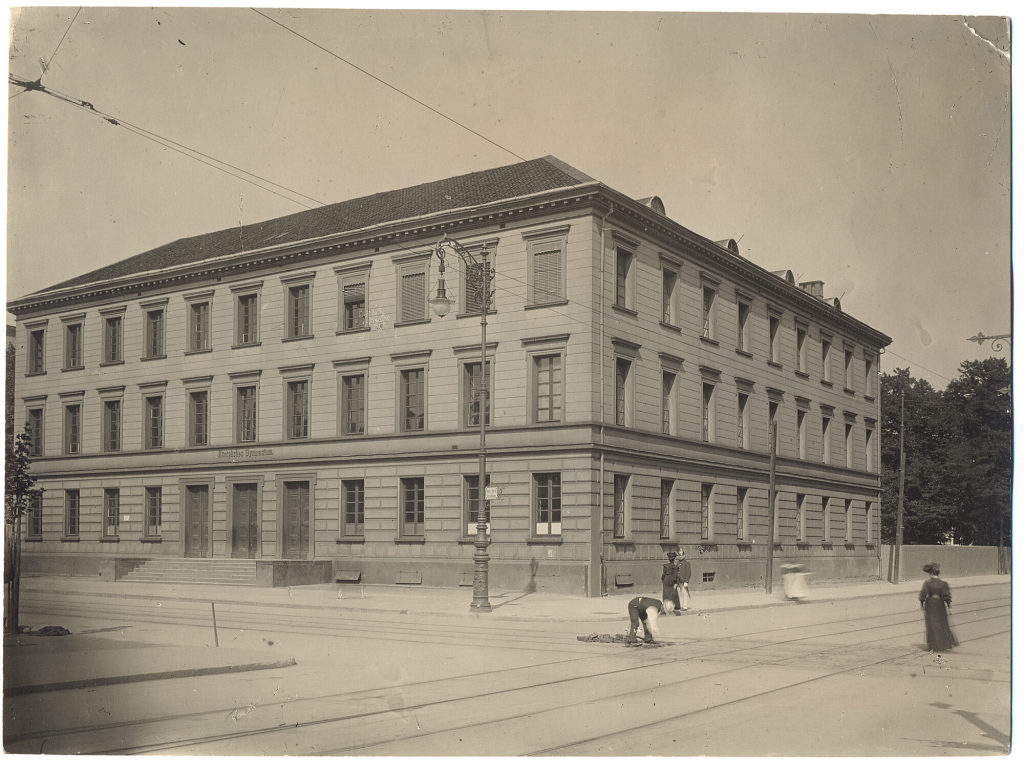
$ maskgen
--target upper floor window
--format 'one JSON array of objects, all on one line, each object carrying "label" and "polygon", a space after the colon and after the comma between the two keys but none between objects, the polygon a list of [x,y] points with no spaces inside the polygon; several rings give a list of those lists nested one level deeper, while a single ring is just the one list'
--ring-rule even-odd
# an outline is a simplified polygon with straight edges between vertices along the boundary
[{"label": "upper floor window", "polygon": [[426,394],[425,383],[425,368],[411,368],[400,370],[400,391],[399,395],[400,415],[400,430],[404,432],[421,431],[425,429]]},{"label": "upper floor window", "polygon": [[562,420],[563,406],[563,357],[560,353],[537,355],[533,357],[533,390],[532,397],[534,422],[557,422]]},{"label": "upper floor window", "polygon": [[364,373],[355,373],[341,376],[341,393],[342,435],[362,435],[365,430],[365,408],[366,390]]},{"label": "upper floor window", "polygon": [[616,358],[615,375],[615,405],[616,409],[615,418],[616,425],[625,426],[632,424],[632,380],[631,376],[632,362],[626,358]]},{"label": "upper floor window", "polygon": [[875,457],[874,434],[874,429],[870,426],[865,426],[865,467],[867,472],[874,472],[875,468]]},{"label": "upper floor window", "polygon": [[163,448],[164,400],[163,395],[147,395],[145,399],[144,407],[145,417],[145,424],[144,447],[148,449]]},{"label": "upper floor window", "polygon": [[854,424],[850,421],[845,422],[845,443],[846,465],[847,468],[853,468],[854,452]]},{"label": "upper floor window", "polygon": [[701,417],[701,440],[705,442],[714,442],[715,438],[715,384],[705,380],[702,384]]},{"label": "upper floor window", "polygon": [[832,370],[831,361],[832,341],[831,337],[823,333],[821,337],[822,376],[822,381],[829,384],[832,380]]},{"label": "upper floor window", "polygon": [[560,473],[534,473],[533,478],[533,513],[534,533],[538,536],[559,536],[562,530],[561,525],[561,492]]},{"label": "upper floor window", "polygon": [[749,352],[750,348],[750,321],[749,321],[751,306],[748,300],[737,298],[737,322],[738,326],[737,339],[737,349],[741,352]]},{"label": "upper floor window", "polygon": [[257,345],[260,341],[259,330],[259,314],[260,294],[258,290],[251,288],[235,291],[235,346]]},{"label": "upper floor window", "polygon": [[702,272],[702,319],[701,338],[714,341],[717,337],[717,311],[718,279]]},{"label": "upper floor window", "polygon": [[368,329],[368,295],[370,266],[367,262],[357,265],[352,265],[337,269],[339,297],[339,330],[344,332]]},{"label": "upper floor window", "polygon": [[679,326],[678,322],[676,306],[676,290],[678,283],[678,272],[674,269],[664,264],[662,266],[662,322],[668,325],[675,326]]},{"label": "upper floor window", "polygon": [[304,338],[311,335],[311,292],[312,286],[310,282],[303,282],[286,286],[286,339]]},{"label": "upper floor window", "polygon": [[205,389],[198,389],[188,392],[188,438],[190,446],[206,446],[209,442],[209,391]]},{"label": "upper floor window", "polygon": [[487,425],[491,425],[491,397],[492,379],[491,362],[488,360],[484,380],[481,379],[481,366],[478,362],[467,362],[463,363],[462,383],[463,427],[480,427],[480,400],[479,396],[482,392],[484,404],[484,420]]},{"label": "upper floor window", "polygon": [[103,362],[107,364],[122,363],[124,359],[123,340],[123,314],[103,316]]},{"label": "upper floor window", "polygon": [[44,449],[44,409],[41,407],[29,407],[26,412],[26,422],[25,429],[27,430],[28,438],[27,444],[29,456],[42,456]]},{"label": "upper floor window", "polygon": [[[767,421],[769,450],[778,450],[779,441],[778,430],[778,413],[780,404],[777,400],[771,399],[768,403]],[[774,447],[772,444],[772,437],[774,434]]]},{"label": "upper floor window", "polygon": [[257,438],[257,420],[258,416],[257,401],[257,386],[253,384],[245,384],[236,386],[235,409],[236,416],[235,436],[237,442],[255,442]]},{"label": "upper floor window", "polygon": [[822,463],[829,464],[831,457],[831,416],[828,414],[822,414],[822,427],[821,431],[822,439]]},{"label": "upper floor window", "polygon": [[662,370],[661,405],[661,429],[663,434],[670,435],[675,432],[676,412],[676,380],[677,376],[675,372]]},{"label": "upper floor window", "polygon": [[875,371],[875,360],[873,356],[867,355],[864,358],[865,384],[865,396],[871,398],[876,397],[877,387],[877,381]]},{"label": "upper floor window", "polygon": [[768,357],[769,362],[774,363],[780,363],[781,359],[781,317],[771,312],[768,317],[769,332]]},{"label": "upper floor window", "polygon": [[807,412],[806,408],[798,407],[797,412],[797,418],[796,427],[798,446],[798,457],[801,459],[807,459],[807,438],[806,434],[807,416]]},{"label": "upper floor window", "polygon": [[82,450],[81,440],[82,436],[81,432],[82,428],[82,403],[74,403],[72,404],[66,404],[64,408],[64,454],[79,454]]},{"label": "upper floor window", "polygon": [[566,248],[569,226],[565,226],[523,234],[527,247],[528,269],[528,305],[540,305],[564,301],[566,297],[565,278]]},{"label": "upper floor window", "polygon": [[291,380],[286,383],[286,439],[301,439],[309,437],[309,390],[310,382],[308,378]]},{"label": "upper floor window", "polygon": [[844,349],[844,369],[845,373],[844,386],[847,391],[854,391],[854,349],[847,345]]},{"label": "upper floor window", "polygon": [[65,324],[64,369],[77,369],[83,367],[83,324],[80,322],[70,322]]},{"label": "upper floor window", "polygon": [[632,292],[631,288],[633,264],[633,253],[620,245],[616,250],[616,273],[615,296],[615,306],[632,309]]},{"label": "upper floor window", "polygon": [[212,349],[211,323],[211,304],[209,300],[200,300],[190,301],[188,307],[188,339],[187,352],[205,352]]},{"label": "upper floor window", "polygon": [[145,311],[145,330],[144,349],[146,358],[161,358],[165,356],[165,308],[155,308]]},{"label": "upper floor window", "polygon": [[121,450],[122,403],[120,399],[103,400],[103,450],[107,452],[116,452]]},{"label": "upper floor window", "polygon": [[462,312],[468,314],[479,314],[486,303],[489,312],[494,310],[494,298],[491,294],[494,290],[494,277],[493,268],[496,249],[496,243],[486,245],[475,245],[469,248],[476,259],[476,263],[471,264],[463,263],[461,267],[461,274],[463,285]]},{"label": "upper floor window", "polygon": [[807,372],[807,343],[808,331],[806,326],[798,322],[796,328],[797,358],[797,372]]},{"label": "upper floor window", "polygon": [[26,371],[27,374],[41,374],[45,373],[45,328],[38,328],[30,331],[28,337]]},{"label": "upper floor window", "polygon": [[737,395],[737,448],[749,449],[749,393],[741,391]]},{"label": "upper floor window", "polygon": [[427,312],[427,286],[429,261],[423,257],[413,260],[397,264],[398,288],[398,302],[397,315],[400,323],[409,323],[429,320]]}]

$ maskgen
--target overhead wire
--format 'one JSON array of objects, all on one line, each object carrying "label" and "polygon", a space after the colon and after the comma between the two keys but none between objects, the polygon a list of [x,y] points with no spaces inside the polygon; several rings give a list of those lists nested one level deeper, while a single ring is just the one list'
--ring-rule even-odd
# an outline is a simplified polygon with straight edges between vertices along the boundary
[{"label": "overhead wire", "polygon": [[467,131],[520,160],[525,161],[524,157],[493,140],[397,87],[352,62],[257,9],[251,7],[252,11],[327,54],[402,95],[435,114]]},{"label": "overhead wire", "polygon": [[79,7],[54,50],[50,57],[47,61],[43,68],[45,73],[49,68],[50,64],[57,53],[68,34],[71,28],[77,19],[83,8]]}]

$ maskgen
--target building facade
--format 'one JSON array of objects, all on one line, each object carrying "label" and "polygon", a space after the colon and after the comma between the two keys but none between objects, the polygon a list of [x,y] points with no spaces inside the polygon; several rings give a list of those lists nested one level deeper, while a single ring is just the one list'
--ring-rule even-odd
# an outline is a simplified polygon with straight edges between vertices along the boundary
[{"label": "building facade", "polygon": [[[480,488],[478,477],[479,423],[487,420],[488,485],[501,490],[489,507],[491,590],[546,590],[587,594],[656,589],[665,552],[683,548],[694,565],[694,582],[710,586],[763,584],[769,534],[770,423],[776,424],[774,558],[805,562],[822,579],[878,574],[879,518],[879,355],[891,339],[843,312],[815,282],[796,285],[790,272],[769,273],[740,256],[733,241],[715,243],[670,220],[657,197],[637,202],[550,156],[523,163],[363,198],[232,230],[186,238],[8,303],[17,320],[16,419],[28,425],[42,500],[25,525],[25,568],[54,573],[95,573],[98,565],[165,558],[248,559],[280,565],[297,576],[357,572],[366,583],[471,584]],[[457,310],[442,319],[428,313],[439,271],[432,247],[445,235],[484,255],[494,270],[486,365],[481,373],[478,274],[450,261],[445,278]],[[490,396],[482,416],[475,397],[482,379]]]}]

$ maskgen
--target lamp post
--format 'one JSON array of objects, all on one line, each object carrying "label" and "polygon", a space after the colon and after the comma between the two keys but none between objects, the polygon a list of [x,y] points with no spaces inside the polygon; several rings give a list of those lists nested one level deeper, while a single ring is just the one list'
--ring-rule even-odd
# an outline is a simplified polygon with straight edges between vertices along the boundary
[{"label": "lamp post", "polygon": [[981,346],[986,341],[990,341],[992,350],[996,352],[1001,352],[1003,348],[1002,342],[1006,341],[1012,345],[1012,334],[992,335],[985,335],[980,331],[973,337],[969,338],[965,341],[977,342]]},{"label": "lamp post", "polygon": [[478,505],[476,525],[477,534],[474,544],[474,556],[473,597],[469,610],[476,612],[491,612],[488,594],[488,568],[489,558],[487,551],[490,541],[488,533],[489,503],[485,498],[486,470],[486,431],[488,394],[488,375],[486,341],[487,316],[493,296],[492,281],[495,274],[486,249],[472,251],[457,241],[444,235],[434,248],[434,252],[439,262],[439,274],[436,295],[430,302],[433,313],[442,318],[451,310],[452,301],[447,295],[444,275],[449,251],[457,255],[464,265],[466,278],[463,289],[467,297],[470,290],[474,291],[479,305],[481,333],[479,386],[475,394],[477,398],[477,415],[480,431],[478,487]]}]

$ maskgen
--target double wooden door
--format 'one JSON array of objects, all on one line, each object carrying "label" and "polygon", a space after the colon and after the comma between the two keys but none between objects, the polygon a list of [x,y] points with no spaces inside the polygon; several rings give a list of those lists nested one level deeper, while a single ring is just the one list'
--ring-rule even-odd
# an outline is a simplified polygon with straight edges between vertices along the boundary
[{"label": "double wooden door", "polygon": [[231,558],[256,558],[259,544],[259,526],[258,485],[254,483],[233,484],[231,544]]}]

